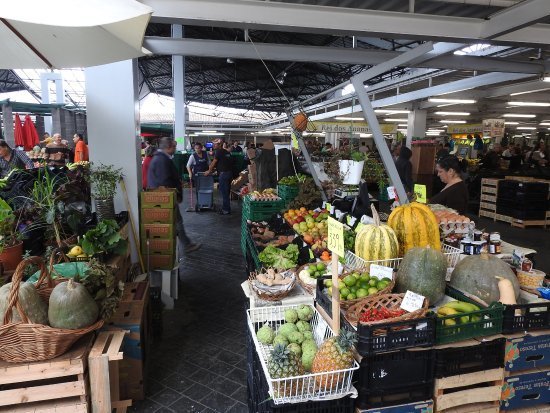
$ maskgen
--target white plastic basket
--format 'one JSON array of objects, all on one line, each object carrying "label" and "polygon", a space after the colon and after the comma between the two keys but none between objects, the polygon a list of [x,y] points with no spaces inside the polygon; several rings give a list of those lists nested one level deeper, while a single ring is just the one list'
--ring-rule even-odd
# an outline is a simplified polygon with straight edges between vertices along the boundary
[{"label": "white plastic basket", "polygon": [[[384,260],[379,260],[367,261],[359,257],[351,251],[347,250],[346,249],[345,256],[346,267],[347,267],[353,270],[364,271],[369,271],[371,263],[392,268],[397,271],[403,258],[399,258]],[[459,261],[461,250],[452,246],[443,243],[441,249],[448,261],[448,267],[454,268]]]},{"label": "white plastic basket", "polygon": [[[310,400],[325,400],[339,398],[355,392],[352,383],[353,371],[359,369],[359,364],[354,359],[354,366],[348,369],[277,379],[272,379],[268,371],[267,364],[274,346],[261,344],[256,337],[256,333],[267,321],[275,331],[281,325],[285,323],[284,316],[284,311],[288,309],[297,309],[298,305],[288,305],[290,306],[263,307],[248,309],[247,314],[248,325],[266,377],[269,385],[269,394],[275,404],[294,403],[304,402]],[[336,335],[313,306],[314,313],[310,323],[312,327],[314,338],[319,347],[325,339]]]}]

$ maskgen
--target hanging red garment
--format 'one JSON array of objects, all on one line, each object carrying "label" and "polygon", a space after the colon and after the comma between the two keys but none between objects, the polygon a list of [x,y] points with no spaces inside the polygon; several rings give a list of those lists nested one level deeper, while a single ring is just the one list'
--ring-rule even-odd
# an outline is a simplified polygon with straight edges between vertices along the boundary
[{"label": "hanging red garment", "polygon": [[34,124],[29,114],[25,115],[25,120],[23,128],[24,130],[24,134],[25,150],[28,151],[33,150],[34,146],[39,145],[39,136]]},{"label": "hanging red garment", "polygon": [[19,114],[17,114],[16,113],[14,123],[15,121],[14,128],[14,138],[15,146],[24,146],[25,144],[24,136],[24,132],[21,120]]}]

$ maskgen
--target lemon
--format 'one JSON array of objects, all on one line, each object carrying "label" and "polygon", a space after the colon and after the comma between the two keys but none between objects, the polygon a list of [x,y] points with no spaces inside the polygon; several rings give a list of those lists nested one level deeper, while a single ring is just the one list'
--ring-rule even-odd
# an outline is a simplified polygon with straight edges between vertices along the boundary
[{"label": "lemon", "polygon": [[69,252],[69,254],[76,256],[83,254],[83,251],[81,247],[77,245],[77,246],[72,247],[72,248]]}]

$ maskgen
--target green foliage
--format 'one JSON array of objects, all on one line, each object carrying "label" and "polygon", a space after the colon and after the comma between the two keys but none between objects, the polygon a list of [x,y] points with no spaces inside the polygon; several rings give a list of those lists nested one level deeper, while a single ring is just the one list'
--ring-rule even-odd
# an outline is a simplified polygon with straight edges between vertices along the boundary
[{"label": "green foliage", "polygon": [[258,258],[264,265],[273,267],[277,269],[287,269],[291,268],[296,267],[299,253],[298,245],[294,244],[290,244],[284,250],[273,246],[268,246],[261,252],[259,254]]},{"label": "green foliage", "polygon": [[106,165],[100,164],[100,166],[92,168],[90,178],[92,185],[92,195],[97,199],[107,199],[111,198],[115,195],[117,183],[123,178],[122,168],[116,168],[112,165]]},{"label": "green foliage", "polygon": [[125,255],[128,245],[127,241],[121,238],[118,225],[115,220],[103,220],[98,223],[96,227],[90,230],[83,236],[82,245],[83,251],[88,255],[92,256],[98,253],[104,252],[109,253],[113,253],[117,255]]},{"label": "green foliage", "polygon": [[295,174],[297,175],[293,175],[282,178],[279,180],[278,184],[283,185],[295,186],[305,181],[308,177],[307,175],[301,174]]},{"label": "green foliage", "polygon": [[382,163],[376,159],[371,156],[367,155],[364,158],[365,162],[362,174],[362,178],[369,182],[373,181],[377,183],[379,187],[382,187],[388,185],[389,181],[384,167]]},{"label": "green foliage", "polygon": [[365,160],[365,154],[359,151],[353,151],[350,156],[352,161],[360,162]]}]

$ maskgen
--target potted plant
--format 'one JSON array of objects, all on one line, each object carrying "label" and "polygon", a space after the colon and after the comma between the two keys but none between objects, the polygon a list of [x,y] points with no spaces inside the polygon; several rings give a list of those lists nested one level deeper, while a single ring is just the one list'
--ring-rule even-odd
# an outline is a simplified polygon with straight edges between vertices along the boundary
[{"label": "potted plant", "polygon": [[387,196],[388,197],[386,189],[388,187],[389,181],[384,167],[381,162],[374,158],[371,154],[364,155],[365,163],[365,167],[363,173],[363,179],[367,182],[376,182],[378,186],[379,190],[379,200],[388,200]]},{"label": "potted plant", "polygon": [[18,221],[16,216],[7,202],[0,198],[0,262],[4,271],[13,271],[22,260],[23,249],[22,234],[17,231]]},{"label": "potted plant", "polygon": [[122,169],[120,168],[116,168],[112,165],[105,165],[101,164],[97,167],[92,167],[90,177],[92,185],[92,195],[94,199],[95,207],[98,221],[109,219],[115,220],[115,212],[113,199],[116,192],[116,188],[119,181],[123,178]]},{"label": "potted plant", "polygon": [[365,161],[365,156],[362,152],[350,150],[342,153],[342,159],[339,160],[338,165],[339,163],[340,174],[342,177],[343,184],[348,185],[358,185],[360,182],[362,174]]}]

